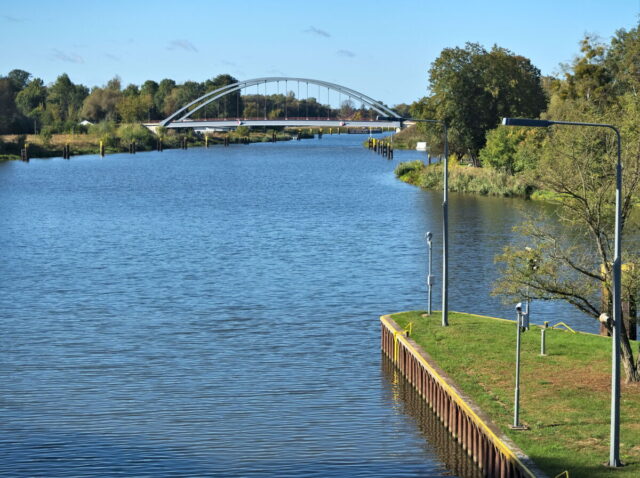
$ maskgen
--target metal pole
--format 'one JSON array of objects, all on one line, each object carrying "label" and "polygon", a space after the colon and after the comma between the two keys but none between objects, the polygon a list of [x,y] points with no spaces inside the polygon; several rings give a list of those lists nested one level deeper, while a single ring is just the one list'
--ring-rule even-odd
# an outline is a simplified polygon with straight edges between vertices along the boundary
[{"label": "metal pole", "polygon": [[428,285],[428,314],[431,315],[432,311],[432,286],[433,282],[432,269],[432,249],[431,234],[429,231],[426,235],[427,237],[429,254],[428,273],[427,283]]},{"label": "metal pole", "polygon": [[622,466],[619,454],[620,430],[620,344],[621,340],[620,333],[622,323],[621,304],[621,215],[622,174],[621,153],[621,138],[618,130],[612,126],[617,136],[616,194],[615,241],[613,272],[613,329],[612,352],[612,385],[611,408],[611,430],[609,467],[616,467]]},{"label": "metal pole", "polygon": [[620,460],[619,452],[620,436],[620,332],[622,324],[621,303],[621,241],[622,215],[621,210],[622,183],[621,136],[619,131],[614,125],[598,123],[587,123],[515,118],[503,118],[503,124],[509,126],[548,127],[552,125],[565,125],[609,128],[615,131],[617,139],[616,191],[615,226],[613,274],[613,308],[612,353],[612,382],[611,405],[610,454],[608,466],[613,467],[623,466]]},{"label": "metal pole", "polygon": [[519,418],[519,414],[520,380],[520,355],[521,333],[521,323],[522,313],[519,309],[517,312],[517,329],[516,352],[516,368],[515,387],[514,410],[514,422],[512,428],[520,428]]},{"label": "metal pole", "polygon": [[448,131],[446,123],[443,122],[444,134],[444,162],[443,166],[444,170],[443,175],[443,274],[442,279],[443,283],[442,288],[442,326],[448,326],[448,157],[449,153],[448,142]]},{"label": "metal pole", "polygon": [[[443,125],[444,137],[444,150],[443,173],[443,274],[442,279],[443,283],[442,290],[442,326],[448,326],[448,234],[448,158],[449,154],[448,137],[448,127],[445,121],[430,119],[400,118],[401,121],[409,121],[431,123],[437,123]],[[385,117],[377,116],[380,120],[391,119],[395,120],[398,118]]]}]

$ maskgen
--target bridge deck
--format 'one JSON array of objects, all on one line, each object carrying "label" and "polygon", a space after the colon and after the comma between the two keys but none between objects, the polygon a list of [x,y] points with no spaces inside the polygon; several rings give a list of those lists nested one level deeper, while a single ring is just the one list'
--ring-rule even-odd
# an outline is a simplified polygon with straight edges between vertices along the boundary
[{"label": "bridge deck", "polygon": [[[258,127],[320,127],[325,128],[336,127],[367,128],[383,128],[387,127],[400,128],[402,124],[398,121],[378,121],[356,120],[323,119],[311,118],[289,118],[287,119],[266,120],[254,119],[241,119],[187,120],[170,122],[164,127],[169,128],[220,128],[231,129],[239,126]],[[144,125],[151,128],[159,126],[159,123],[144,123]]]}]

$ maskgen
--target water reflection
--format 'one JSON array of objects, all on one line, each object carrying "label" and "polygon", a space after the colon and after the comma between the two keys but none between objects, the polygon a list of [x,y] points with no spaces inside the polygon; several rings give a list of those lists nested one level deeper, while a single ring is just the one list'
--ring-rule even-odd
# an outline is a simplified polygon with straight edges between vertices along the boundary
[{"label": "water reflection", "polygon": [[399,412],[410,417],[424,438],[430,450],[436,453],[438,459],[454,474],[461,478],[482,478],[483,474],[459,443],[455,441],[439,419],[416,390],[402,375],[390,360],[385,355],[381,353],[381,370],[387,386],[391,389],[394,403]]},{"label": "water reflection", "polygon": [[[566,235],[566,228],[560,230],[553,206],[538,202],[512,198],[489,197],[450,193],[449,198],[450,243],[449,256],[449,310],[514,319],[514,303],[504,302],[502,297],[490,295],[500,272],[494,258],[502,252],[504,247],[523,240],[518,234],[514,233],[513,228],[523,222],[527,215],[540,215],[545,219],[546,227],[558,229],[558,234]],[[442,218],[441,209],[442,194],[437,191],[421,191],[416,206],[422,216],[426,230],[434,231],[433,260],[433,269],[437,275],[434,291],[434,309],[440,310],[441,284],[439,280],[442,267],[440,234]],[[594,333],[598,333],[598,323],[567,303],[559,301],[533,301],[531,319],[533,324],[541,324],[546,321],[555,323],[563,320],[577,330]],[[415,238],[414,246],[426,256],[426,242],[421,238]],[[421,259],[425,264],[426,277],[426,259]]]}]

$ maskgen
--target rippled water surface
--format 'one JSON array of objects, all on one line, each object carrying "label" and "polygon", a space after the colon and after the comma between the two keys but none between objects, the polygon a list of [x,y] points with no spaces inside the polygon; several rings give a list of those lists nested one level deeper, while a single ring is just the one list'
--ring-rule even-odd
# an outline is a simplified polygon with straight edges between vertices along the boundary
[{"label": "rippled water surface", "polygon": [[[99,157],[93,156],[0,164],[0,312],[2,320],[0,343],[0,475],[18,476],[451,476],[450,466],[423,433],[422,419],[410,413],[380,360],[378,315],[401,310],[425,308],[426,230],[434,231],[436,252],[439,247],[441,196],[399,183],[391,173],[399,160],[416,159],[416,152],[399,152],[391,163],[361,147],[362,136],[345,135],[305,141]],[[511,309],[488,295],[495,269],[492,256],[502,248],[518,218],[514,201],[451,195],[451,309],[511,317]],[[587,331],[593,325],[565,308],[539,306],[539,322],[556,316]],[[434,256],[434,270],[440,271],[439,253]],[[438,308],[440,289],[436,286],[434,308]]]}]

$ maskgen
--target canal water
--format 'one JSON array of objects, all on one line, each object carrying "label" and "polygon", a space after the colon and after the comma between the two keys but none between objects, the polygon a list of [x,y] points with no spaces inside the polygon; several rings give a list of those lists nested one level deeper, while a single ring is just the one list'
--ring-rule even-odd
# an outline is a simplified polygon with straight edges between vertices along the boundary
[{"label": "canal water", "polygon": [[[2,321],[0,340],[0,476],[319,476],[452,476],[470,468],[438,438],[426,438],[425,414],[384,364],[379,349],[379,314],[426,307],[426,230],[434,231],[434,270],[440,278],[441,194],[410,187],[394,179],[393,170],[398,161],[418,158],[419,152],[396,152],[396,161],[388,161],[362,147],[363,135],[342,135],[288,143],[244,145],[99,157],[93,156],[0,163],[0,314]],[[512,318],[514,308],[489,294],[495,274],[494,256],[510,239],[512,226],[520,220],[519,206],[538,207],[516,200],[450,195],[451,226],[450,309]],[[566,306],[533,304],[533,322],[559,319],[584,330],[595,331],[595,325]],[[440,287],[437,281],[433,307],[439,309]]]}]

